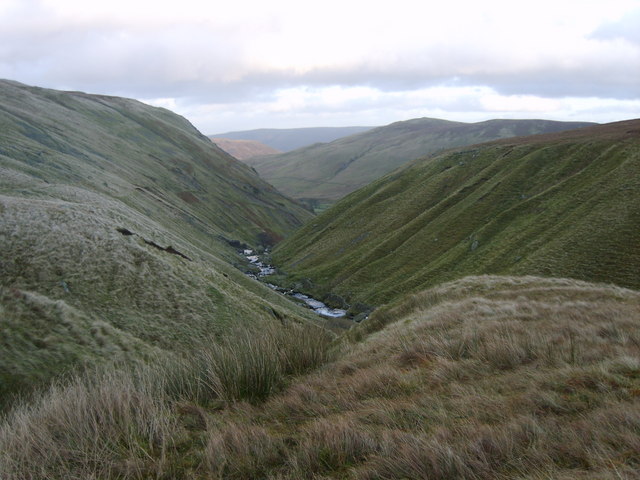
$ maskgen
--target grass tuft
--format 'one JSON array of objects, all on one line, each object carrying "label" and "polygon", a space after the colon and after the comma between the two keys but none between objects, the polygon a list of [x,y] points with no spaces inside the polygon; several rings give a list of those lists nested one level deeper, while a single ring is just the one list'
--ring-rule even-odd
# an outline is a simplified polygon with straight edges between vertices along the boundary
[{"label": "grass tuft", "polygon": [[160,475],[166,469],[166,450],[177,436],[177,427],[166,398],[153,375],[128,375],[106,370],[93,376],[85,375],[74,379],[67,385],[55,384],[32,403],[15,409],[8,414],[0,427],[0,469],[5,479],[98,478],[148,478]]}]

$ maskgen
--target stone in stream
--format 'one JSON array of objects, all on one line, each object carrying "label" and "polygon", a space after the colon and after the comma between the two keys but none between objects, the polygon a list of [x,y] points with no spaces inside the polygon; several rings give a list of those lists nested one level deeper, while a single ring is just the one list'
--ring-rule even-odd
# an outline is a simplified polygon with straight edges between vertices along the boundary
[{"label": "stone in stream", "polygon": [[[343,309],[335,309],[328,307],[325,303],[300,293],[290,293],[291,296],[299,300],[301,300],[318,314],[327,317],[337,318],[346,316],[347,312]],[[252,278],[264,277],[275,273],[275,268],[270,265],[266,265],[260,261],[259,256],[254,254],[253,250],[245,249],[243,253],[250,263],[260,269],[259,273],[257,275],[252,273],[248,274]],[[281,291],[274,285],[267,283],[267,286],[277,291]]]}]

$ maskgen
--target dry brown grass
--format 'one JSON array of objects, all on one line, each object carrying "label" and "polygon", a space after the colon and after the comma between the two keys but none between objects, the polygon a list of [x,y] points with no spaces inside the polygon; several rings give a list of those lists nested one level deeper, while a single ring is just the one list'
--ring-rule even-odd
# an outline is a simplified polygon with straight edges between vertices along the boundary
[{"label": "dry brown grass", "polygon": [[209,435],[205,451],[207,466],[214,478],[244,479],[251,478],[264,478],[267,472],[276,466],[281,462],[284,445],[281,440],[268,434],[266,430],[258,426],[242,425],[231,422],[212,430]]},{"label": "dry brown grass", "polygon": [[153,375],[125,375],[110,370],[91,376],[76,378],[68,384],[54,385],[31,404],[12,410],[0,427],[0,471],[3,479],[51,479],[58,478],[77,479],[100,478],[151,478],[159,476],[168,469],[166,451],[179,435],[178,428],[163,392],[161,382]]},{"label": "dry brown grass", "polygon": [[[307,362],[311,339],[295,339],[300,332],[263,331],[261,337],[240,334],[223,342],[222,347],[236,354],[234,367],[261,372],[260,348],[277,366],[279,383],[257,402],[253,396],[223,396],[224,402],[210,403],[193,384],[207,378],[199,362],[155,370],[162,387],[149,397],[140,376],[132,388],[126,382],[107,393],[95,386],[78,388],[95,405],[76,427],[62,412],[82,412],[83,395],[72,389],[56,391],[57,397],[16,412],[4,424],[0,438],[3,467],[14,478],[158,478],[373,479],[615,479],[640,477],[640,293],[633,291],[566,280],[527,278],[478,277],[455,282],[410,298],[408,305],[396,305],[397,320],[353,346],[335,360],[306,375],[288,376],[320,365],[321,360]],[[257,357],[243,366],[245,346]],[[243,388],[260,381],[248,375]],[[310,354],[310,358],[328,359],[325,354]],[[31,476],[11,472],[36,472]],[[49,453],[40,461],[40,451]]]},{"label": "dry brown grass", "polygon": [[302,433],[303,439],[294,454],[290,455],[289,460],[293,473],[299,475],[301,479],[306,475],[321,473],[328,473],[347,472],[350,467],[365,460],[379,450],[379,445],[374,435],[347,419],[341,418],[333,419],[320,419],[307,426]]},{"label": "dry brown grass", "polygon": [[[265,430],[255,426],[243,426],[234,422],[222,425],[211,416],[211,411],[223,404],[237,406],[240,401],[259,402],[284,386],[290,377],[317,367],[335,353],[331,333],[318,329],[289,325],[276,328],[265,326],[259,330],[237,331],[216,343],[202,346],[200,354],[190,359],[159,357],[150,365],[133,368],[123,366],[74,377],[56,384],[29,403],[14,409],[0,423],[0,479],[102,478],[174,478],[181,475],[192,476],[203,467],[219,478],[258,478],[280,457],[281,441],[268,435]],[[209,429],[209,435],[204,441],[201,437],[201,431]]]},{"label": "dry brown grass", "polygon": [[272,466],[265,478],[437,479],[552,478],[637,478],[640,463],[640,295],[633,291],[572,281],[531,278],[478,277],[455,282],[412,297],[407,304],[394,307],[396,321],[352,347],[347,355],[300,380],[241,418],[245,424],[262,429],[273,442],[284,441],[279,460],[271,458]]}]

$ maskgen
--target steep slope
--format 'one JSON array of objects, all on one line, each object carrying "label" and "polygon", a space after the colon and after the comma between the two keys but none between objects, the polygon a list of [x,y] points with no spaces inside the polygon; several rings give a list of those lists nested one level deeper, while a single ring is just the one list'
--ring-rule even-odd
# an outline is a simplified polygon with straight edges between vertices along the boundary
[{"label": "steep slope", "polygon": [[280,153],[281,151],[254,140],[235,140],[217,137],[209,137],[217,146],[237,159],[241,160],[245,160],[252,157],[262,155],[268,155]]},{"label": "steep slope", "polygon": [[369,130],[375,127],[365,127],[356,126],[352,127],[318,127],[302,128],[280,129],[268,129],[270,128],[242,131],[230,132],[211,135],[209,137],[216,137],[240,140],[254,140],[285,152],[321,142],[330,142],[337,139]]},{"label": "steep slope", "polygon": [[4,80],[0,84],[0,257],[0,402],[9,393],[46,380],[64,370],[102,359],[135,359],[160,351],[182,351],[235,323],[308,316],[303,310],[292,310],[288,302],[241,274],[228,263],[241,261],[235,250],[242,245],[271,245],[309,218],[310,214],[257,177],[252,170],[221,151],[180,116],[132,100],[29,87]]},{"label": "steep slope", "polygon": [[455,278],[486,273],[559,276],[613,283],[634,288],[640,286],[640,119],[554,134],[516,138],[451,151],[416,161],[353,193],[298,231],[274,251],[275,263],[298,279],[309,278],[319,291],[334,291],[353,301],[382,304],[409,292]]},{"label": "steep slope", "polygon": [[246,162],[257,170],[261,176],[286,194],[296,198],[320,201],[335,201],[378,178],[411,160],[446,149],[509,137],[547,133],[583,127],[591,124],[580,122],[558,122],[542,120],[494,120],[470,124],[427,118],[398,122],[334,141],[328,144],[315,145],[283,154],[266,157],[255,157]]}]

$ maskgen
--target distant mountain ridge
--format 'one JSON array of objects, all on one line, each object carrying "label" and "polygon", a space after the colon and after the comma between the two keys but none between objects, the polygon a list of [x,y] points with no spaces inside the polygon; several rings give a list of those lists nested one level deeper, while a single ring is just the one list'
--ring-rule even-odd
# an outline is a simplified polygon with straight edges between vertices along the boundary
[{"label": "distant mountain ridge", "polygon": [[211,137],[224,138],[238,140],[254,140],[281,151],[285,152],[293,150],[317,143],[324,143],[333,141],[337,139],[369,130],[376,127],[352,126],[354,127],[315,127],[283,129],[273,129],[269,128],[241,131],[230,132],[208,135]]},{"label": "distant mountain ridge", "polygon": [[640,287],[640,119],[549,134],[513,138],[460,148],[414,161],[346,197],[299,230],[274,251],[275,264],[316,291],[343,295],[348,300],[378,305],[395,300],[410,292],[469,275],[496,274],[552,276],[611,283],[630,288]]},{"label": "distant mountain ridge", "polygon": [[281,153],[281,151],[259,142],[255,140],[235,140],[217,137],[209,137],[217,146],[234,157],[239,160],[245,160],[252,157],[263,155],[268,155]]},{"label": "distant mountain ridge", "polygon": [[492,120],[475,123],[467,123],[428,118],[420,118],[391,124],[337,140],[327,144],[314,145],[278,155],[250,158],[247,163],[256,169],[260,175],[284,193],[294,198],[333,202],[358,189],[409,161],[446,149],[504,138],[554,132],[594,125],[586,122],[562,122],[543,120]]}]

